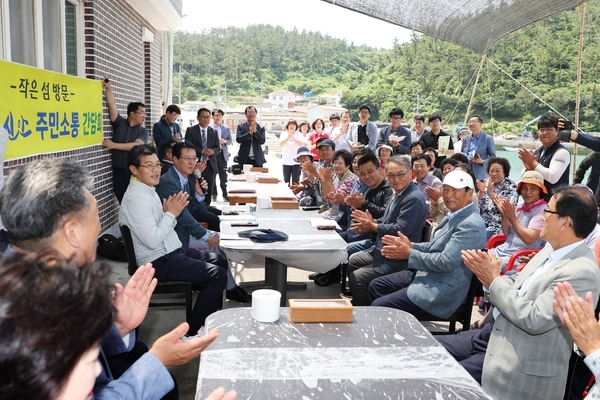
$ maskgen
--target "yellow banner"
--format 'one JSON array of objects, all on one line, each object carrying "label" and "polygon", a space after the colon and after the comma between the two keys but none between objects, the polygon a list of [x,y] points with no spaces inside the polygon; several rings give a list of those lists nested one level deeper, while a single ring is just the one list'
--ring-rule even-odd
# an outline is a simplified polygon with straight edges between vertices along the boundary
[{"label": "yellow banner", "polygon": [[5,156],[5,160],[17,159],[29,156],[76,149],[101,144],[103,136],[102,103],[102,86],[101,82],[58,73],[0,60],[0,94],[0,123],[8,131],[9,139]]}]

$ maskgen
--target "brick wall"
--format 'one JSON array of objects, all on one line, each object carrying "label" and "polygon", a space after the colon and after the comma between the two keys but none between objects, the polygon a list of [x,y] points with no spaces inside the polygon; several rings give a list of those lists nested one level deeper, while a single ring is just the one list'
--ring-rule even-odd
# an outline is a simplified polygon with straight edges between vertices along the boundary
[{"label": "brick wall", "polygon": [[[150,131],[153,124],[160,116],[160,76],[161,50],[160,35],[139,16],[125,0],[97,0],[85,2],[85,74],[88,79],[99,79],[107,75],[110,79],[119,112],[125,117],[127,104],[133,101],[143,101],[146,106],[146,126]],[[103,231],[118,223],[118,203],[112,191],[112,172],[108,151],[99,148],[88,150],[89,158],[86,165],[93,171],[96,184],[94,194],[99,203],[101,221]],[[142,42],[141,34],[143,25],[154,33],[154,40],[151,44]],[[105,105],[104,122],[104,137],[112,137],[112,128]],[[155,81],[147,84],[146,77]]]},{"label": "brick wall", "polygon": [[[101,79],[104,75],[110,78],[118,109],[125,118],[127,103],[134,101],[142,101],[146,106],[146,126],[151,133],[152,125],[161,117],[161,35],[148,23],[124,0],[93,0],[84,3],[84,73],[88,79]],[[112,170],[109,152],[98,145],[83,149],[54,153],[50,156],[68,159],[86,166],[92,173],[95,179],[93,194],[98,201],[102,231],[107,230],[118,222],[119,205],[112,191]],[[30,162],[49,155],[40,155],[6,162],[4,171],[5,177],[16,166]],[[112,129],[104,101],[104,137],[112,138]],[[141,34],[143,25],[154,33],[153,43],[143,43]],[[181,0],[171,0],[175,7],[181,12]]]}]

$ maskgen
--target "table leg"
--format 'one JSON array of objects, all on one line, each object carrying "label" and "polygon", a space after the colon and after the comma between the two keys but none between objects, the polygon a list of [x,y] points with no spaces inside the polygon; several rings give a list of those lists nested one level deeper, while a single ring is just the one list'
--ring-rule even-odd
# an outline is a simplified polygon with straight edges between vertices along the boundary
[{"label": "table leg", "polygon": [[273,268],[274,260],[270,258],[266,257],[265,260],[265,278],[264,280],[266,283],[273,284],[274,280],[273,281],[274,277]]},{"label": "table leg", "polygon": [[280,261],[273,260],[273,276],[274,280],[273,285],[273,289],[278,291],[281,293],[281,297],[280,306],[285,307],[287,302],[287,265],[279,262]]},{"label": "table leg", "polygon": [[[270,258],[265,258],[265,281],[245,282],[240,283],[240,286],[247,290],[268,289],[274,289],[280,291],[282,294],[282,303],[286,303],[285,294],[286,290],[306,290],[307,286],[305,282],[287,282],[287,266],[277,261]],[[285,288],[283,291],[277,288]],[[282,277],[281,274],[282,270],[284,271]]]}]

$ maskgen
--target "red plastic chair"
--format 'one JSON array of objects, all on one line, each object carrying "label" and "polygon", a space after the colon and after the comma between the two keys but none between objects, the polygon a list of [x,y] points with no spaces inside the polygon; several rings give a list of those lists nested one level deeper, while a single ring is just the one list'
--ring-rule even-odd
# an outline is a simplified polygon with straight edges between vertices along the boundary
[{"label": "red plastic chair", "polygon": [[507,237],[505,235],[501,234],[497,234],[492,236],[488,239],[488,241],[486,247],[487,249],[491,249],[496,247],[506,242]]},{"label": "red plastic chair", "polygon": [[[526,249],[524,250],[520,250],[514,253],[513,254],[510,258],[507,264],[505,270],[504,274],[505,273],[512,270],[515,266],[519,257],[531,254],[535,254],[541,250],[542,249]],[[526,264],[527,263],[521,263],[516,266],[516,271],[519,272],[523,269]]]},{"label": "red plastic chair", "polygon": [[[492,236],[488,239],[486,246],[488,250],[498,246],[502,244],[506,241],[507,237],[505,235],[501,234],[496,234]],[[475,298],[475,304],[479,304],[481,300],[481,296],[479,296]]]}]

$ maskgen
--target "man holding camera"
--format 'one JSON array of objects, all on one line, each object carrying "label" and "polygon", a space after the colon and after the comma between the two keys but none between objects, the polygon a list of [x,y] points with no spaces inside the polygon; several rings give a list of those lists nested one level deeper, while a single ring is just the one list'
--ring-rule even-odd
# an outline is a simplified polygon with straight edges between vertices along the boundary
[{"label": "man holding camera", "polygon": [[565,186],[569,184],[569,168],[571,159],[568,151],[560,142],[558,136],[558,129],[559,117],[555,114],[549,113],[542,116],[538,121],[538,125],[539,139],[543,146],[534,152],[530,149],[524,148],[518,150],[519,157],[522,161],[526,170],[534,170],[540,173],[544,179],[544,184],[548,191],[548,198],[551,197],[555,189],[560,186]]}]

